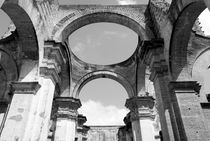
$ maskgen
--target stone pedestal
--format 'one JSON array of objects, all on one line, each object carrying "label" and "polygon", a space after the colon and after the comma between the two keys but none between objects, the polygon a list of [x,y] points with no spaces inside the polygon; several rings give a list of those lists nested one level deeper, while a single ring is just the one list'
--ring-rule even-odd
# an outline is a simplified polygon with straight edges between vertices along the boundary
[{"label": "stone pedestal", "polygon": [[129,99],[126,100],[126,102],[125,106],[131,110],[131,120],[132,124],[133,136],[134,141],[155,141],[154,133],[154,129],[153,125],[155,116],[153,114],[154,101],[153,97],[149,96],[146,96],[142,97],[133,97]]},{"label": "stone pedestal", "polygon": [[174,113],[177,120],[177,125],[179,130],[180,140],[183,141],[209,141],[210,137],[208,129],[208,124],[205,123],[205,120],[203,112],[200,103],[198,95],[200,88],[200,86],[194,81],[184,81],[180,82],[171,82],[169,86],[170,86],[172,98],[172,102],[174,109],[175,113]]},{"label": "stone pedestal", "polygon": [[28,120],[30,117],[32,110],[33,112],[32,103],[34,102],[32,102],[35,95],[40,86],[38,83],[39,82],[14,82],[12,83],[13,95],[9,110],[1,135],[0,140],[19,140],[23,141],[24,140],[24,136],[26,136],[27,132],[26,130],[29,125]]},{"label": "stone pedestal", "polygon": [[54,113],[54,117],[56,122],[56,127],[54,139],[56,141],[73,141],[75,140],[76,130],[77,119],[78,115],[77,110],[81,105],[80,101],[81,100],[70,97],[59,97],[54,99],[54,108],[56,109],[53,109]]}]

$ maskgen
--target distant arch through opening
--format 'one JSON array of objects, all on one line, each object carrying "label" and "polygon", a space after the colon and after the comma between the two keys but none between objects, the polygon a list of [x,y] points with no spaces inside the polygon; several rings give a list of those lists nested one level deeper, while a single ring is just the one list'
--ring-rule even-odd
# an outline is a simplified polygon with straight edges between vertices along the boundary
[{"label": "distant arch through opening", "polygon": [[97,71],[89,73],[80,79],[79,81],[76,85],[73,91],[73,97],[78,98],[79,98],[79,94],[83,86],[90,81],[98,78],[109,78],[117,81],[118,82],[126,89],[128,96],[129,97],[135,96],[134,91],[131,85],[125,78],[118,74],[110,71]]},{"label": "distant arch through opening", "polygon": [[98,78],[88,82],[81,90],[79,99],[80,99],[82,103],[82,107],[79,109],[79,113],[87,117],[87,125],[124,125],[123,119],[128,114],[129,110],[125,108],[125,102],[128,97],[127,93],[124,87],[118,82],[112,79],[108,78]]}]

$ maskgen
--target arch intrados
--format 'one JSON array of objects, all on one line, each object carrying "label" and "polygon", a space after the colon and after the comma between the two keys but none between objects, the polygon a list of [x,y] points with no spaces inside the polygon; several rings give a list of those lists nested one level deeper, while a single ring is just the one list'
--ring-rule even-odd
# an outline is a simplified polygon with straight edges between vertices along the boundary
[{"label": "arch intrados", "polygon": [[13,58],[10,54],[9,52],[4,49],[3,50],[0,46],[0,63],[1,67],[5,70],[7,78],[7,81],[16,81],[18,78],[18,68]]},{"label": "arch intrados", "polygon": [[125,26],[129,28],[135,32],[137,33],[141,40],[145,40],[149,38],[147,36],[145,32],[145,31],[141,25],[132,19],[123,15],[115,13],[107,12],[98,12],[96,13],[88,14],[76,19],[66,26],[62,32],[62,40],[64,41],[68,40],[68,38],[73,32],[82,27],[86,25],[95,23],[104,22],[114,23],[119,24]]},{"label": "arch intrados", "polygon": [[79,80],[79,81],[76,85],[73,91],[73,97],[78,98],[79,98],[79,94],[81,90],[84,86],[86,84],[92,80],[100,78],[108,78],[116,81],[122,85],[125,89],[127,91],[128,97],[130,97],[134,96],[134,92],[132,86],[130,84],[125,78],[118,74],[114,72],[108,71],[94,71],[96,72],[92,72],[87,74]]},{"label": "arch intrados", "polygon": [[199,2],[194,2],[185,7],[181,13],[180,14],[174,25],[174,27],[172,33],[172,37],[170,42],[169,55],[170,56],[169,61],[170,71],[173,80],[176,80],[184,67],[186,67],[187,63],[187,52],[188,44],[190,37],[193,25],[194,25],[195,21],[202,12],[206,7],[204,3],[205,2],[197,1]]},{"label": "arch intrados", "polygon": [[16,1],[5,1],[2,6],[1,8],[11,19],[14,24],[15,24],[18,35],[18,37],[20,41],[21,51],[24,52],[25,57],[30,59],[37,60],[39,59],[39,54],[38,43],[36,34],[33,23],[32,22],[29,16],[25,10],[20,6],[18,4]]}]

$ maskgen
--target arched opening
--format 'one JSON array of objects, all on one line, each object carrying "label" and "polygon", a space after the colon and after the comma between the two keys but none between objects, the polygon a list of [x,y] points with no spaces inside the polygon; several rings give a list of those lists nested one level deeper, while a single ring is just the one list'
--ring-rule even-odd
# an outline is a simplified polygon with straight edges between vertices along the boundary
[{"label": "arched opening", "polygon": [[[79,97],[82,102],[82,108],[78,111],[80,111],[86,115],[87,113],[87,118],[89,121],[87,120],[87,124],[90,125],[123,125],[123,119],[126,115],[128,111],[126,110],[124,106],[126,98],[128,98],[128,96],[127,92],[123,86],[121,84],[114,80],[107,78],[99,78],[91,81],[84,85],[80,92]],[[114,114],[115,112],[120,113],[118,114]],[[97,108],[94,111],[93,108]],[[107,116],[106,114],[107,111]]]},{"label": "arched opening", "polygon": [[81,60],[87,63],[101,65],[107,65],[114,64],[122,62],[126,60],[131,56],[132,56],[136,49],[138,44],[138,35],[134,32],[128,28],[117,24],[111,23],[94,23],[96,24],[91,24],[83,27],[79,29],[72,33],[69,37],[69,44],[70,48],[75,55]]},{"label": "arched opening", "polygon": [[80,92],[79,97],[82,103],[82,107],[79,110],[79,114],[86,116],[87,120],[88,121],[84,124],[89,126],[91,128],[88,132],[89,136],[88,135],[88,139],[108,140],[113,139],[117,140],[117,135],[119,128],[120,128],[125,125],[124,124],[123,120],[126,115],[129,111],[124,107],[125,101],[128,96],[127,92],[123,86],[121,84],[114,80],[107,78],[99,78],[93,80],[89,82],[82,88]]}]

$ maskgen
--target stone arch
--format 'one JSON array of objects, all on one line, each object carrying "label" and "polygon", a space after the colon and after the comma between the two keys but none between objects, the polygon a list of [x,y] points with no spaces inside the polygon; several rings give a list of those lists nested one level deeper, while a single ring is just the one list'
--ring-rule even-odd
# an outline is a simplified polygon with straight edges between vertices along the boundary
[{"label": "stone arch", "polygon": [[[190,80],[192,77],[189,68],[191,68],[189,61],[188,54],[188,44],[191,34],[192,28],[197,18],[202,12],[206,7],[204,3],[205,2],[197,1],[199,2],[194,2],[186,6],[182,11],[175,22],[170,43],[169,54],[169,67],[171,75],[173,80]],[[192,57],[195,58],[196,56]]]},{"label": "stone arch", "polygon": [[94,71],[96,72],[92,72],[87,74],[80,79],[74,88],[73,93],[73,97],[78,98],[79,96],[79,94],[84,85],[90,81],[98,78],[107,78],[112,79],[118,82],[124,87],[128,94],[128,97],[131,97],[135,95],[134,92],[134,91],[131,85],[130,84],[125,78],[118,74],[114,72],[108,71]]},{"label": "stone arch", "polygon": [[14,1],[15,2],[9,1],[5,1],[2,6],[1,9],[10,17],[14,24],[15,24],[18,36],[19,44],[21,50],[24,54],[24,57],[27,58],[35,60],[38,60],[39,56],[38,47],[38,43],[36,34],[33,23],[32,23],[31,19],[26,11]]},{"label": "stone arch", "polygon": [[[38,41],[36,33],[35,28],[32,22],[32,18],[28,13],[29,8],[28,7],[32,6],[30,2],[22,1],[4,1],[4,2],[1,7],[1,8],[10,18],[14,24],[16,28],[16,31],[11,35],[9,36],[13,36],[13,40],[6,42],[5,46],[7,46],[11,43],[16,44],[16,51],[14,52],[13,50],[9,50],[10,54],[12,54],[13,58],[17,58],[15,60],[18,67],[19,77],[19,81],[20,81],[33,70],[34,71],[33,75],[37,75],[38,70],[39,56],[39,48]],[[37,76],[33,76],[34,79]],[[35,79],[31,80],[29,81],[35,81],[33,80]],[[30,67],[28,69],[27,65],[28,66]]]},{"label": "stone arch", "polygon": [[[58,40],[65,41],[69,36],[71,34],[78,29],[86,25],[94,23],[103,22],[107,22],[119,24],[125,26],[129,28],[135,32],[140,36],[141,40],[146,40],[149,38],[147,34],[149,34],[151,35],[152,32],[147,29],[148,33],[146,33],[146,32],[143,26],[145,26],[144,20],[138,19],[139,21],[132,19],[132,18],[125,15],[113,12],[109,12],[103,11],[105,12],[95,12],[84,15],[77,18],[72,21],[67,25],[65,27],[61,27],[66,23],[63,23],[63,19],[65,19],[67,16],[70,19],[66,20],[68,22],[72,17],[68,15],[61,20],[56,25],[52,31],[52,37],[57,39],[54,40]],[[71,13],[73,17],[76,16]],[[58,31],[61,30],[63,31]]]}]

